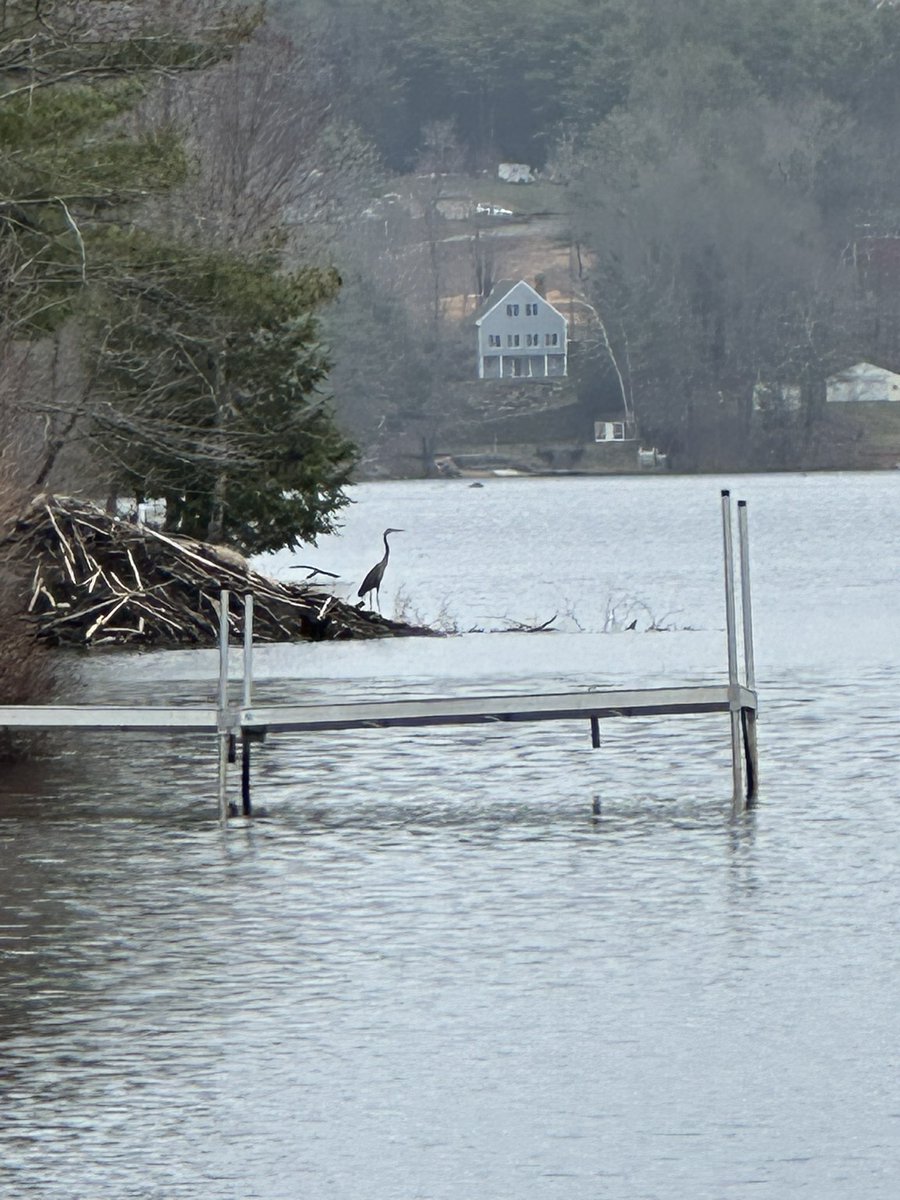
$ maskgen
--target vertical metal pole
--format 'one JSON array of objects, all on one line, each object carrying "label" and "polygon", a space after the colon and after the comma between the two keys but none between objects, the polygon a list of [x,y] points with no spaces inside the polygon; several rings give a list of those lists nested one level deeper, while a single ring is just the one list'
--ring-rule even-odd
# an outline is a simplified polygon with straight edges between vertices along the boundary
[{"label": "vertical metal pole", "polygon": [[243,656],[243,706],[249,708],[252,704],[252,667],[254,604],[254,598],[252,593],[245,593],[244,598]]},{"label": "vertical metal pole", "polygon": [[[738,500],[738,526],[741,575],[742,623],[746,687],[755,693],[756,689],[751,598],[747,501]],[[756,709],[745,709],[742,713],[747,782],[746,793],[748,800],[756,799],[758,790],[758,755],[756,729]]]},{"label": "vertical metal pole", "polygon": [[731,738],[733,781],[732,811],[736,814],[742,812],[744,804],[741,756],[741,728],[739,694],[738,657],[735,604],[734,565],[730,491],[724,489],[721,494],[722,504],[724,564],[726,615],[726,627],[728,655],[729,709],[731,729]]},{"label": "vertical metal pole", "polygon": [[600,747],[601,743],[600,736],[599,719],[593,715],[590,719],[591,735],[592,748],[596,749]]},{"label": "vertical metal pole", "polygon": [[218,702],[219,720],[219,729],[227,731],[228,681],[228,649],[230,594],[228,590],[221,590],[220,595],[218,644],[219,652]]},{"label": "vertical metal pole", "polygon": [[755,691],[755,675],[751,602],[749,553],[746,500],[738,500],[738,526],[741,575],[742,623],[746,687]]},{"label": "vertical metal pole", "polygon": [[[247,592],[244,596],[243,661],[243,691],[242,706],[245,710],[250,708],[252,703],[252,654],[254,603],[253,593]],[[252,816],[250,786],[251,744],[247,733],[242,730],[241,786],[242,796],[242,811],[245,816]]]},{"label": "vertical metal pole", "polygon": [[227,824],[228,811],[227,806],[227,772],[229,748],[228,709],[228,643],[230,595],[228,590],[222,590],[220,594],[219,615],[219,648],[218,711],[218,729],[219,749],[218,772],[218,795],[219,817],[223,827]]}]

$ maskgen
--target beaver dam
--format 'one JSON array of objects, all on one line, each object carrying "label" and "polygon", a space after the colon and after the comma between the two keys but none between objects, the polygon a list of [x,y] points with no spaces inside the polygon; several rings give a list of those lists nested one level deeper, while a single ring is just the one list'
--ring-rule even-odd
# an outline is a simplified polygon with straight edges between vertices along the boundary
[{"label": "beaver dam", "polygon": [[[220,591],[254,596],[254,635],[257,641],[332,640],[402,636],[437,636],[434,630],[395,621],[344,602],[310,584],[278,582],[253,570],[237,552],[113,516],[87,501],[43,495],[35,499],[3,542],[4,553],[33,568],[28,580],[27,609],[41,639],[60,646],[214,646],[218,639]],[[230,617],[235,634],[241,621],[239,611]]]}]

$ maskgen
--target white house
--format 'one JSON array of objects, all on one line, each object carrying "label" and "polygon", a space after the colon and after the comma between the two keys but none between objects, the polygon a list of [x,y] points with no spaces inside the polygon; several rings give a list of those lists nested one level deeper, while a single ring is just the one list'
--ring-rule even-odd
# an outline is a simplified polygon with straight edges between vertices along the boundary
[{"label": "white house", "polygon": [[900,375],[867,362],[860,362],[829,377],[826,381],[826,399],[830,402],[900,402]]},{"label": "white house", "polygon": [[523,280],[516,283],[502,282],[497,285],[475,316],[474,323],[477,335],[477,361],[478,377],[484,379],[561,377],[567,375],[567,343],[568,323],[565,317],[530,285]]}]

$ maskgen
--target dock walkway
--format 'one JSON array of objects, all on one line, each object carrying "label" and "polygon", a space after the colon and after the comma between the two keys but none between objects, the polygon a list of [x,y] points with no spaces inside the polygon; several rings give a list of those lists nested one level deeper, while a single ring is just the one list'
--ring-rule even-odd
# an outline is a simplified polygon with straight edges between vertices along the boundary
[{"label": "dock walkway", "polygon": [[600,747],[599,722],[610,718],[725,713],[730,717],[732,760],[732,811],[738,813],[757,796],[758,769],[756,735],[757,697],[754,672],[746,503],[738,501],[741,614],[744,678],[740,678],[730,493],[722,491],[722,501],[728,682],[679,687],[604,690],[590,688],[573,692],[481,695],[335,703],[256,705],[252,703],[253,596],[244,596],[243,694],[240,704],[228,700],[228,642],[229,592],[223,591],[220,598],[219,683],[217,704],[201,706],[46,705],[0,707],[0,726],[44,729],[162,731],[181,733],[214,733],[219,739],[219,812],[223,823],[228,819],[227,768],[235,760],[237,739],[242,745],[242,810],[250,816],[250,744],[276,733],[567,720],[589,720],[593,746]]}]

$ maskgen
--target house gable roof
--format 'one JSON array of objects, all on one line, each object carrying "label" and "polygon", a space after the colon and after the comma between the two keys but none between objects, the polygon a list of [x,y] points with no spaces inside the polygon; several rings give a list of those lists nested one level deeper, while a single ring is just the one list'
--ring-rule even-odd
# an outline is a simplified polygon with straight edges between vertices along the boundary
[{"label": "house gable roof", "polygon": [[862,361],[836,372],[828,377],[827,382],[852,382],[864,380],[880,380],[888,378],[900,378],[896,373],[868,362]]},{"label": "house gable roof", "polygon": [[487,298],[472,316],[472,324],[480,326],[484,318],[507,299],[512,291],[525,288],[529,296],[546,305],[564,321],[567,319],[543,296],[524,280],[515,281],[503,280],[496,284]]}]

